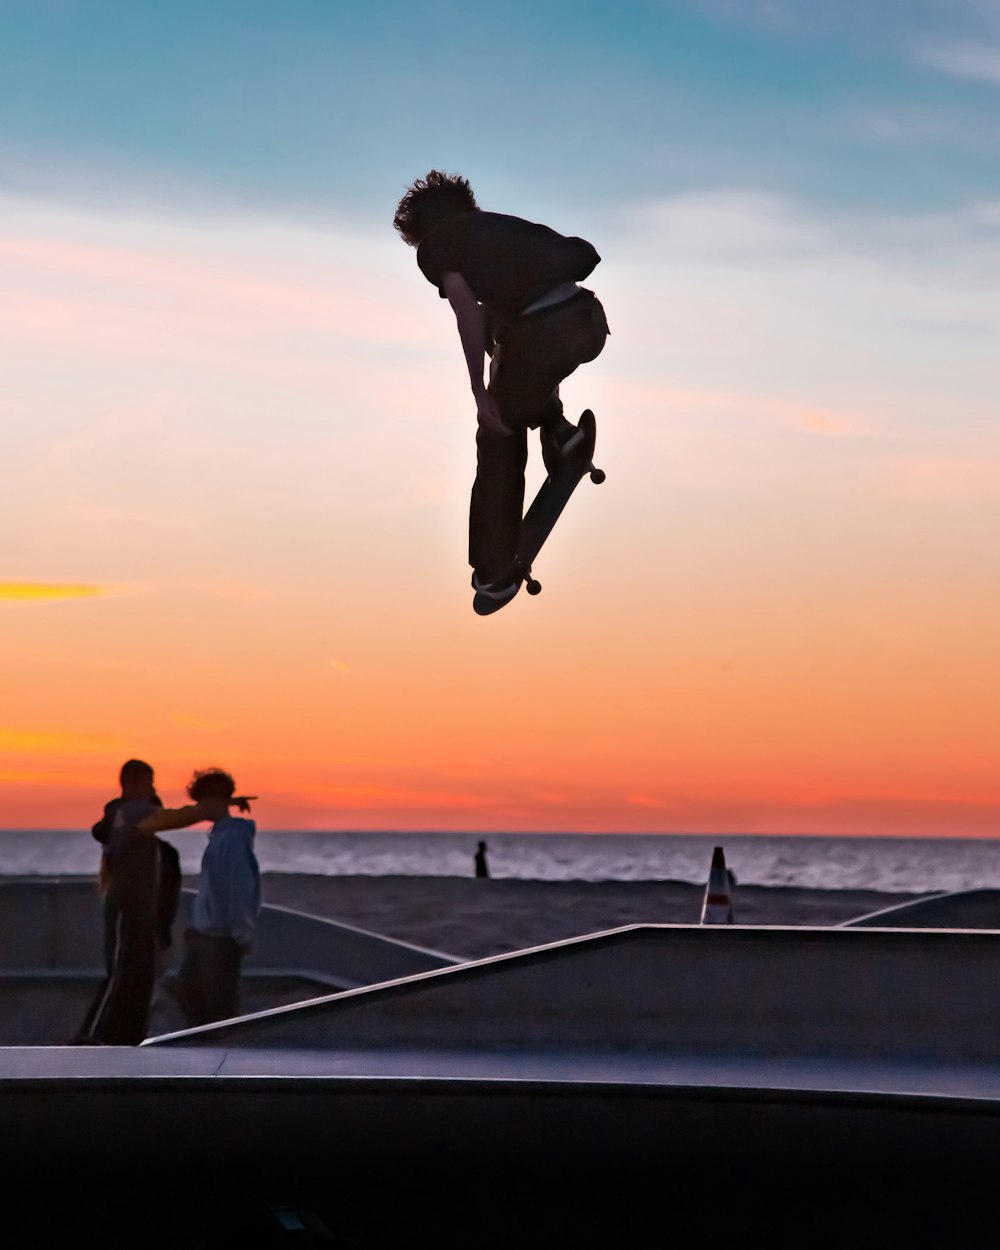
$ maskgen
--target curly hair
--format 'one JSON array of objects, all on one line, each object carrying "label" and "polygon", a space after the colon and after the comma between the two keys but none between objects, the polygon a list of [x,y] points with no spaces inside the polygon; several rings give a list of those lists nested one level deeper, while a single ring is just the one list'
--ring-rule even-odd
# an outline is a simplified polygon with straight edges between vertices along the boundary
[{"label": "curly hair", "polygon": [[417,180],[408,188],[398,205],[392,224],[409,246],[417,246],[432,228],[447,217],[478,208],[469,181],[458,175],[450,175],[437,170],[430,170],[425,178]]},{"label": "curly hair", "polygon": [[211,768],[195,772],[187,788],[188,795],[196,803],[207,798],[231,798],[235,791],[235,782],[232,776],[220,768]]}]

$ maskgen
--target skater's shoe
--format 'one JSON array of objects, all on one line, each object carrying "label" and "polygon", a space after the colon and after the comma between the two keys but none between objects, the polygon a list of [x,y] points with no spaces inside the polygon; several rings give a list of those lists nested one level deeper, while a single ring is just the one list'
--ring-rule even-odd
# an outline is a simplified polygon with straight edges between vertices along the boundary
[{"label": "skater's shoe", "polygon": [[493,582],[482,581],[476,572],[472,574],[472,585],[474,590],[473,609],[479,615],[489,615],[506,605],[518,593],[521,583],[520,579],[502,578]]},{"label": "skater's shoe", "polygon": [[558,454],[564,458],[570,455],[583,441],[585,437],[585,431],[582,424],[575,426],[567,421],[565,430],[560,430],[557,436]]},{"label": "skater's shoe", "polygon": [[563,416],[559,418],[558,423],[546,429],[543,436],[543,456],[547,470],[551,476],[558,471],[560,467],[584,441],[588,434],[587,420],[593,421],[593,414],[587,410],[581,417],[579,424],[575,425]]}]

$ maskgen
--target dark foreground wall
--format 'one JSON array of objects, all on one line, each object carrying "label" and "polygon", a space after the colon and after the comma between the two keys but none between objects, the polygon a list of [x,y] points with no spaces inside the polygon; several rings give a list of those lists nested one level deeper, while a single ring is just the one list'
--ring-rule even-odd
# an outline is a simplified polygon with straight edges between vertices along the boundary
[{"label": "dark foreground wall", "polygon": [[694,1246],[801,1247],[885,1245],[982,1245],[979,1219],[992,1218],[992,1186],[985,1183],[1000,1149],[1000,1114],[987,1089],[961,1097],[770,1087],[722,1066],[722,1084],[630,1081],[626,1060],[619,1079],[593,1079],[586,1067],[513,1076],[481,1066],[477,1075],[424,1075],[412,1055],[394,1075],[294,1077],[279,1057],[258,1054],[257,1073],[216,1077],[226,1052],[143,1051],[147,1067],[113,1074],[112,1056],[74,1058],[66,1050],[48,1076],[40,1063],[19,1066],[0,1052],[1,1177],[6,1244],[201,1248],[316,1244],[379,1250],[400,1247],[631,1247]]}]

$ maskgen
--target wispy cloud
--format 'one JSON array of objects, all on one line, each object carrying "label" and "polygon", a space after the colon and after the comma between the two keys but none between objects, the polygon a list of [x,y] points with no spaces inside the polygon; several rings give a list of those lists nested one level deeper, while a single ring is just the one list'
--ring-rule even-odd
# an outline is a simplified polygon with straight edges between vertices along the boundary
[{"label": "wispy cloud", "polygon": [[25,730],[0,726],[0,749],[7,753],[48,754],[104,752],[110,749],[118,749],[120,745],[118,739],[107,736],[50,730]]},{"label": "wispy cloud", "polygon": [[938,501],[964,501],[971,502],[986,499],[1000,500],[1000,459],[970,459],[951,456],[933,457],[902,457],[888,465],[891,484],[899,494],[911,499],[929,502]]},{"label": "wispy cloud", "polygon": [[624,794],[624,801],[627,805],[655,810],[671,808],[675,805],[660,797],[644,793],[632,792]]},{"label": "wispy cloud", "polygon": [[0,585],[0,601],[17,602],[30,602],[75,599],[87,599],[107,595],[112,592],[112,588],[95,584],[3,581]]},{"label": "wispy cloud", "polygon": [[0,314],[20,338],[85,349],[112,345],[119,355],[214,359],[223,344],[241,359],[249,338],[271,343],[278,335],[323,336],[323,340],[421,347],[429,342],[426,322],[400,305],[415,303],[419,291],[410,271],[398,263],[397,242],[388,235],[376,245],[343,229],[311,230],[237,218],[226,224],[210,223],[186,234],[157,220],[119,219],[109,226],[96,217],[75,216],[0,195],[0,257],[9,276],[0,299]]},{"label": "wispy cloud", "polygon": [[872,418],[859,413],[843,412],[814,408],[779,396],[754,394],[747,392],[621,383],[618,388],[619,395],[626,400],[630,411],[651,415],[661,421],[664,413],[674,416],[688,414],[760,423],[776,427],[797,427],[812,433],[827,436],[866,433],[873,425]]},{"label": "wispy cloud", "polygon": [[869,0],[840,0],[836,3],[818,3],[814,0],[688,0],[689,4],[709,17],[734,27],[752,27],[789,36],[836,35],[850,42],[864,42],[869,48],[880,43],[894,45],[917,29],[929,33],[946,29],[952,34],[982,34],[997,27],[1000,10],[994,0],[881,0],[875,5]]},{"label": "wispy cloud", "polygon": [[922,45],[914,50],[913,57],[917,63],[959,79],[1000,86],[1000,45],[985,45],[969,41],[950,44],[934,44]]},{"label": "wispy cloud", "polygon": [[480,792],[461,792],[442,789],[436,790],[376,783],[308,784],[297,786],[297,794],[343,809],[356,810],[376,809],[414,811],[430,808],[443,809],[469,809],[473,811],[487,811],[491,805],[491,799]]},{"label": "wispy cloud", "polygon": [[857,427],[851,418],[836,416],[820,411],[809,411],[797,414],[797,423],[807,430],[822,435],[840,435],[854,431]]}]

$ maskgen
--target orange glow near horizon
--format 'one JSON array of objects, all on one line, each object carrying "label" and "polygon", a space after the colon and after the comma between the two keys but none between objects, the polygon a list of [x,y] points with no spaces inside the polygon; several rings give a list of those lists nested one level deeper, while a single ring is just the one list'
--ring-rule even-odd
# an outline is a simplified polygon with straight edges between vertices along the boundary
[{"label": "orange glow near horizon", "polygon": [[[866,327],[834,316],[822,343],[800,318],[787,276],[743,270],[736,286],[710,264],[671,272],[669,303],[650,294],[648,257],[669,246],[670,232],[598,273],[613,332],[606,354],[566,383],[567,408],[595,407],[605,486],[584,482],[535,568],[545,590],[483,621],[471,613],[465,551],[468,492],[474,465],[474,421],[451,317],[397,241],[236,225],[178,232],[156,223],[74,220],[0,227],[0,253],[12,276],[0,303],[0,330],[19,363],[0,397],[0,421],[12,432],[0,521],[16,537],[0,582],[0,828],[82,828],[93,821],[128,756],[151,761],[165,802],[180,803],[192,770],[218,763],[259,800],[260,828],[790,833],[997,836],[1000,831],[1000,580],[994,538],[1000,514],[1000,446],[974,395],[935,397],[915,381],[905,385],[867,353]],[[894,285],[855,271],[856,307],[904,325]],[[810,280],[837,296],[844,266],[834,254]],[[540,476],[534,445],[529,493]]]}]

